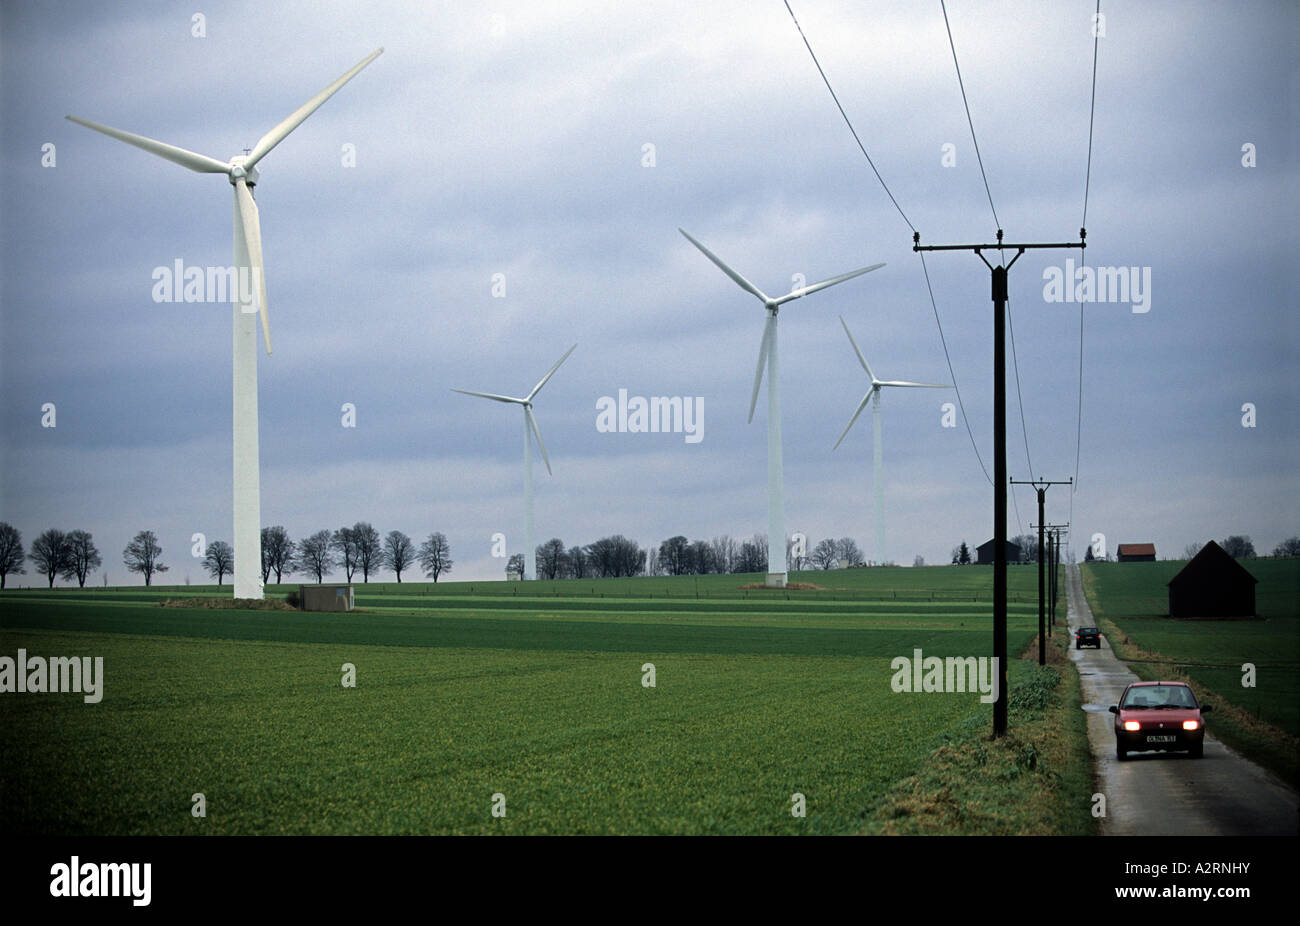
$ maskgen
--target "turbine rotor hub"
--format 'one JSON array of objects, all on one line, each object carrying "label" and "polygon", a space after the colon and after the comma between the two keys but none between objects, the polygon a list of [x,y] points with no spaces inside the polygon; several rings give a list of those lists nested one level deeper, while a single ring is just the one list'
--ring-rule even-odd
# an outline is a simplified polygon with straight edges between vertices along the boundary
[{"label": "turbine rotor hub", "polygon": [[259,174],[255,167],[245,165],[245,156],[241,155],[231,158],[229,179],[233,186],[241,177],[249,187],[255,186],[258,180]]}]

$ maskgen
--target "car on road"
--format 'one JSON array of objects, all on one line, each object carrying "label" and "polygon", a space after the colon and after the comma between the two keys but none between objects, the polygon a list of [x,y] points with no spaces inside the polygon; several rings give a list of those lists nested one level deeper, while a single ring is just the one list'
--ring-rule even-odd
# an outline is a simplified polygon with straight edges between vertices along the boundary
[{"label": "car on road", "polygon": [[1115,715],[1114,725],[1117,758],[1124,761],[1130,752],[1151,751],[1186,751],[1191,758],[1200,758],[1203,754],[1205,724],[1203,715],[1211,711],[1212,707],[1198,702],[1190,686],[1185,683],[1168,681],[1142,681],[1132,683],[1125,688],[1118,705],[1112,705],[1108,710]]},{"label": "car on road", "polygon": [[1076,649],[1080,649],[1084,646],[1094,646],[1099,649],[1101,648],[1101,632],[1099,628],[1095,626],[1078,628],[1075,635],[1076,641]]}]

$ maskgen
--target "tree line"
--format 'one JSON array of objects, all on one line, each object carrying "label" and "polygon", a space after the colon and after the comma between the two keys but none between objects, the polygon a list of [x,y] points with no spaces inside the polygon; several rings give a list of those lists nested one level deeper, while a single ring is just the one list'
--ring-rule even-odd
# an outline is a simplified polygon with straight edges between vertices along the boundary
[{"label": "tree line", "polygon": [[[359,570],[365,582],[378,569],[390,569],[401,583],[403,573],[416,564],[435,583],[453,567],[449,542],[442,532],[432,532],[418,547],[408,535],[394,529],[383,538],[368,522],[358,522],[351,527],[320,531],[295,542],[283,526],[261,528],[261,573],[265,584],[273,571],[278,585],[286,574],[314,575],[318,583],[341,568],[349,583]],[[0,589],[4,588],[9,574],[26,574],[25,564],[30,559],[38,574],[44,574],[51,589],[56,576],[84,587],[87,576],[102,566],[102,557],[88,531],[48,529],[40,534],[26,552],[20,532],[8,523],[0,522]],[[162,549],[153,531],[139,531],[123,551],[123,562],[129,571],[141,574],[148,587],[154,575],[170,569],[162,560]],[[225,577],[233,574],[235,562],[233,546],[219,539],[205,545],[202,566],[222,586]]]}]

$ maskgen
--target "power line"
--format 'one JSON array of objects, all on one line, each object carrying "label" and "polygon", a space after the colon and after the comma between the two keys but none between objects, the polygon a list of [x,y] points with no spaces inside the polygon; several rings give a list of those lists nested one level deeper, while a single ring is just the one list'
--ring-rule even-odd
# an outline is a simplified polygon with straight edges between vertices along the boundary
[{"label": "power line", "polygon": [[992,485],[992,480],[977,447],[956,379],[940,320],[923,251],[919,252],[932,307],[940,335],[943,348],[965,426],[974,451],[987,481]]},{"label": "power line", "polygon": [[988,182],[977,141],[958,61],[954,43],[948,19],[945,0],[941,0],[941,6],[949,39],[964,106],[967,117],[976,154],[991,210],[994,218],[996,227],[1000,229],[1001,225],[994,207]]},{"label": "power line", "polygon": [[1024,412],[1014,335],[1014,328],[1009,297],[1008,293],[1007,306],[1007,319],[1012,351],[1018,402],[1027,463],[1032,478],[1034,471],[1031,460],[1027,435],[1027,426]]},{"label": "power line", "polygon": [[[789,0],[782,0],[822,79],[845,123],[880,184],[904,221],[915,235],[916,230],[881,176],[838,98],[807,37],[803,31],[790,5]],[[958,385],[943,331],[931,282],[923,253],[921,260],[927,288],[949,371],[967,432],[981,468],[987,480],[992,484],[992,480],[980,454],[972,432]]]},{"label": "power line", "polygon": [[840,113],[872,170],[884,190],[904,221],[914,233],[916,230],[889,189],[868,153],[839,100],[790,6],[788,0],[784,0],[786,7],[818,70]]},{"label": "power line", "polygon": [[1085,191],[1082,226],[1086,227],[1088,200],[1090,184],[1090,169],[1092,150],[1095,108],[1097,61],[1100,32],[1098,28],[1098,24],[1100,17],[1100,0],[1096,1],[1096,11],[1093,22],[1094,42],[1094,48],[1089,125],[1087,162],[1085,178]]}]

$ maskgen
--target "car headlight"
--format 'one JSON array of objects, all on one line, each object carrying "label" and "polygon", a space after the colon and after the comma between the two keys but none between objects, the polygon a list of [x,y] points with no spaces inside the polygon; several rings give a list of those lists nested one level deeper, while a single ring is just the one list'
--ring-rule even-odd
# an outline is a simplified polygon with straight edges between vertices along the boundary
[{"label": "car headlight", "polygon": [[1124,730],[1132,732],[1138,731],[1142,728],[1140,722],[1131,720],[1124,722]]},{"label": "car headlight", "polygon": [[1184,730],[1193,731],[1199,729],[1200,723],[1194,719],[1184,720],[1182,725]]}]

